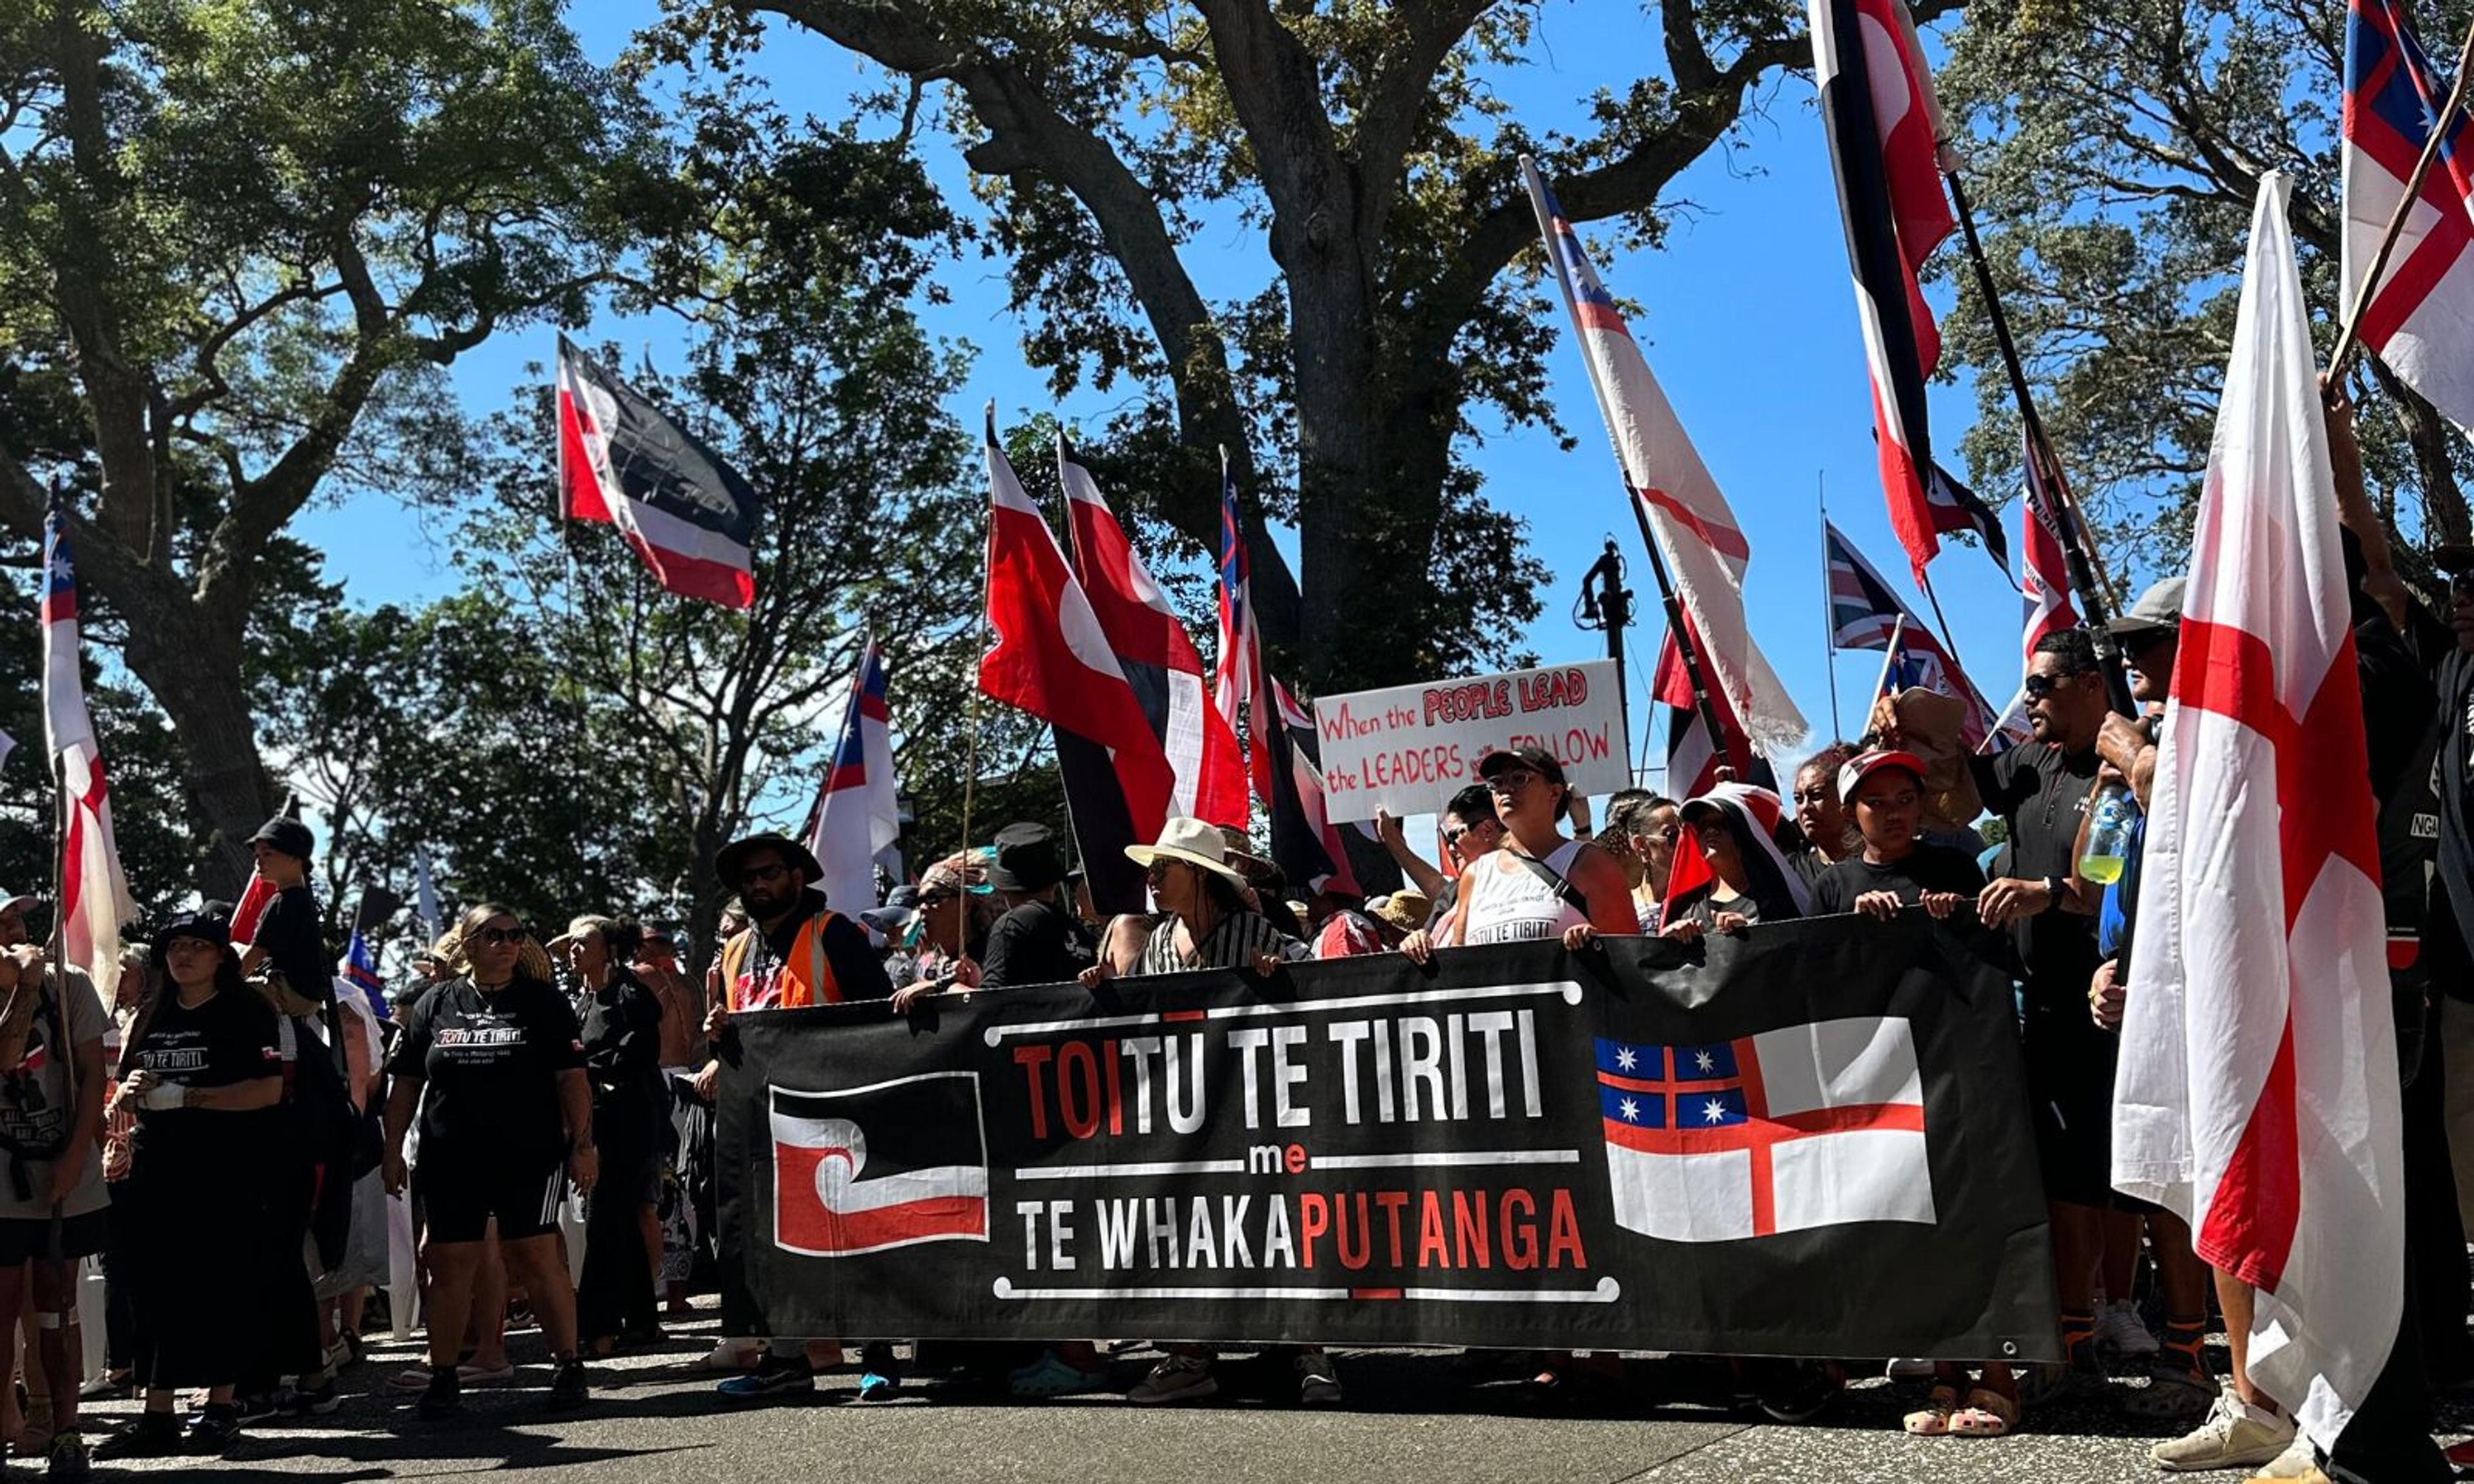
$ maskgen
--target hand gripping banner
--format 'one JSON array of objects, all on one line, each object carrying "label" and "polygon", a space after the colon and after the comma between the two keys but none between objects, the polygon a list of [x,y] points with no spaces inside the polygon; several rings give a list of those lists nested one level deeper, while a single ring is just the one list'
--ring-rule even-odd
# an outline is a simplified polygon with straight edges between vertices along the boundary
[{"label": "hand gripping banner", "polygon": [[1549,943],[1445,951],[1427,971],[1394,954],[1299,966],[1273,978],[1204,973],[951,996],[909,1019],[870,1004],[735,1017],[719,1094],[720,1240],[732,1332],[898,1337],[1173,1339],[1659,1350],[1731,1354],[2056,1359],[2050,1260],[2007,980],[1919,915],[1885,924],[1856,916],[1780,924],[1697,945],[1624,938],[1577,955]]}]

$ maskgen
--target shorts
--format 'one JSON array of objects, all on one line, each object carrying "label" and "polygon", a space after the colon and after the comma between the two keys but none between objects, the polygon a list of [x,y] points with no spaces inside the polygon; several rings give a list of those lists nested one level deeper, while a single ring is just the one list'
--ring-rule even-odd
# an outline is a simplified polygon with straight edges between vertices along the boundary
[{"label": "shorts", "polygon": [[2051,1202],[2105,1209],[2116,1205],[2111,1184],[2111,1134],[2116,1045],[2114,1037],[2094,1025],[2082,1004],[2046,1009],[2030,1001],[2026,1014],[2023,1047],[2033,1125],[2046,1197]]},{"label": "shorts", "polygon": [[494,1217],[501,1242],[521,1240],[555,1232],[568,1188],[564,1161],[469,1165],[449,1160],[442,1170],[425,1160],[415,1174],[415,1195],[424,1241],[443,1243],[477,1242],[483,1239]]},{"label": "shorts", "polygon": [[0,1218],[0,1267],[13,1267],[33,1259],[72,1260],[101,1254],[105,1249],[109,1223],[108,1207],[62,1219],[58,1249],[52,1247],[52,1224],[48,1217]]}]

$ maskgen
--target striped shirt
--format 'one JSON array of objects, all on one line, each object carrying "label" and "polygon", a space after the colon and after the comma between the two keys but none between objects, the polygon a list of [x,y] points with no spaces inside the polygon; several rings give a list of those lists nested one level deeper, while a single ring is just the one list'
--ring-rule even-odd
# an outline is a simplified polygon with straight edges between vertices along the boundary
[{"label": "striped shirt", "polygon": [[1294,961],[1307,956],[1305,946],[1283,934],[1264,917],[1251,911],[1239,911],[1224,917],[1197,946],[1193,956],[1180,955],[1176,945],[1179,920],[1170,915],[1150,935],[1133,973],[1146,975],[1212,969],[1249,969],[1264,953]]}]

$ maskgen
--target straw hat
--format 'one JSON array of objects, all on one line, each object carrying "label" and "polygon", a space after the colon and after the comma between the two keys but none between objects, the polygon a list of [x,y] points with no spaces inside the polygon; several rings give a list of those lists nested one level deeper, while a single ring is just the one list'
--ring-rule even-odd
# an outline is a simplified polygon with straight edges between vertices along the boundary
[{"label": "straw hat", "polygon": [[1371,915],[1403,930],[1414,931],[1423,927],[1431,910],[1431,902],[1425,893],[1405,888],[1384,898],[1379,906],[1369,905]]},{"label": "straw hat", "polygon": [[1173,817],[1166,822],[1156,845],[1125,847],[1125,853],[1136,863],[1148,868],[1158,858],[1173,859],[1210,871],[1241,888],[1247,884],[1243,876],[1226,863],[1226,849],[1218,827],[1194,818]]}]

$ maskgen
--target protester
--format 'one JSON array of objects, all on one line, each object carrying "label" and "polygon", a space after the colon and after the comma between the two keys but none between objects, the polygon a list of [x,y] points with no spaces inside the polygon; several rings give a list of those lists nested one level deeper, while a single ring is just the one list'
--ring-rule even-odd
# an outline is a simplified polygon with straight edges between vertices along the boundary
[{"label": "protester", "polygon": [[[274,1192],[269,1120],[283,1092],[276,1016],[245,984],[223,920],[189,916],[166,923],[151,944],[160,975],[135,1023],[118,1069],[121,1099],[136,1113],[129,1174],[120,1185],[129,1212],[134,1345],[131,1361],[145,1405],[139,1420],[92,1450],[98,1460],[161,1457],[184,1451],[221,1453],[240,1436],[234,1395],[249,1337],[262,1322],[255,1290],[232,1277],[253,1270],[260,1230],[244,1212]],[[179,1389],[204,1388],[205,1407],[184,1433],[174,1410]],[[201,1220],[206,1212],[224,1212],[227,1219]]]},{"label": "protester", "polygon": [[567,1000],[548,982],[523,974],[519,966],[530,935],[512,911],[493,902],[469,907],[457,924],[458,976],[437,987],[415,1008],[392,1055],[385,1169],[391,1194],[408,1184],[403,1142],[419,1109],[420,1174],[413,1192],[423,1229],[430,1375],[419,1407],[424,1420],[451,1416],[462,1404],[457,1355],[472,1309],[475,1275],[492,1223],[510,1276],[521,1282],[551,1350],[553,1372],[546,1403],[554,1410],[572,1409],[586,1400],[589,1380],[577,1348],[574,1296],[555,1224],[569,1181],[589,1196],[597,1182],[598,1166],[579,1027]]},{"label": "protester", "polygon": [[979,985],[989,936],[1005,910],[988,884],[988,861],[983,852],[966,850],[937,862],[923,873],[917,898],[911,978],[895,996],[896,1009],[905,1009],[926,993],[938,993],[956,983],[970,989]]},{"label": "protester", "polygon": [[660,1073],[669,1113],[669,1137],[654,1172],[662,1193],[655,1221],[659,1232],[659,1286],[666,1292],[667,1311],[674,1318],[687,1318],[693,1312],[687,1294],[693,1268],[696,1232],[693,1203],[686,1198],[679,1172],[681,1152],[687,1147],[690,1108],[687,1086],[704,1059],[702,1022],[706,1009],[696,988],[680,967],[678,938],[667,929],[647,929],[629,968],[660,1001],[663,1014],[660,1048]]},{"label": "protester", "polygon": [[1643,932],[1658,932],[1678,834],[1680,804],[1648,790],[1620,791],[1610,802],[1606,826],[1597,839],[1624,867]]},{"label": "protester", "polygon": [[1710,931],[1740,933],[1757,922],[1784,921],[1804,916],[1809,909],[1809,892],[1780,841],[1784,807],[1774,792],[1754,785],[1725,782],[1683,804],[1678,821],[1689,829],[1709,879],[1670,904],[1660,932],[1662,936],[1690,942]]},{"label": "protester", "polygon": [[[1144,869],[1152,896],[1164,912],[1129,976],[1218,969],[1272,975],[1285,963],[1304,958],[1306,949],[1246,903],[1246,877],[1227,860],[1227,846],[1220,830],[1199,819],[1169,818],[1154,845],[1127,847],[1126,854]],[[1127,1396],[1137,1404],[1200,1401],[1219,1394],[1212,1351],[1205,1346],[1176,1345]],[[1343,1395],[1335,1368],[1319,1346],[1294,1352],[1290,1362],[1298,1378],[1300,1400],[1309,1405],[1336,1404]],[[1096,989],[1120,972],[1104,959],[1079,975],[1084,987]]]},{"label": "protester", "polygon": [[[1447,799],[1438,818],[1443,846],[1461,874],[1499,847],[1505,834],[1491,793],[1482,781],[1459,789]],[[1377,835],[1407,878],[1430,902],[1430,916],[1425,927],[1431,934],[1457,904],[1459,878],[1437,869],[1409,848],[1398,817],[1378,809]]]},{"label": "protester", "polygon": [[1545,750],[1527,746],[1488,754],[1479,767],[1505,836],[1501,848],[1467,866],[1460,883],[1464,898],[1454,917],[1447,945],[1429,932],[1410,935],[1401,949],[1414,963],[1428,963],[1434,948],[1557,938],[1577,950],[1597,933],[1637,934],[1640,925],[1623,871],[1604,849],[1564,837],[1560,828],[1570,792],[1559,762]]},{"label": "protester", "polygon": [[1961,850],[1927,843],[1920,838],[1925,770],[1921,759],[1904,752],[1875,752],[1848,758],[1831,783],[1843,799],[1843,814],[1858,834],[1859,850],[1825,869],[1814,882],[1810,910],[1815,916],[1857,912],[1887,920],[1906,907],[1919,906],[1936,921],[1947,921],[1963,908],[1971,910],[1986,880],[1972,856]]},{"label": "protester", "polygon": [[[823,873],[813,854],[796,841],[768,830],[725,845],[714,860],[717,877],[738,890],[751,921],[723,945],[716,967],[722,996],[708,1017],[705,1029],[717,1042],[716,1053],[696,1078],[696,1091],[710,1103],[716,1095],[722,1060],[731,1053],[730,1017],[743,1012],[892,998],[893,989],[861,925],[831,908],[815,883]],[[813,1391],[815,1367],[839,1356],[837,1341],[775,1336],[756,1367],[719,1382],[718,1395],[732,1401],[758,1401]],[[861,1396],[869,1400],[888,1397],[900,1387],[900,1373],[889,1347],[877,1343],[863,1348]],[[735,1350],[735,1341],[726,1338],[716,1356]]]},{"label": "protester", "polygon": [[26,1364],[30,1394],[49,1398],[48,1439],[30,1428],[21,1456],[41,1450],[52,1477],[83,1477],[88,1456],[76,1419],[84,1368],[75,1320],[78,1260],[104,1252],[109,1229],[107,1189],[97,1149],[102,1127],[107,1075],[104,1047],[110,1023],[87,973],[70,965],[50,965],[25,940],[23,900],[12,898],[0,921],[0,1334],[14,1334],[30,1307],[35,1328]]},{"label": "protester", "polygon": [[563,947],[579,994],[583,1065],[592,1091],[592,1126],[600,1156],[598,1180],[586,1197],[584,1259],[576,1295],[578,1342],[595,1355],[610,1355],[621,1341],[634,1346],[657,1344],[662,1337],[654,1302],[662,1251],[660,1209],[664,1149],[669,1133],[668,1097],[660,1063],[666,1017],[659,996],[628,966],[640,953],[642,930],[634,922],[588,915],[574,919],[553,947]]},{"label": "protester", "polygon": [[[1979,896],[1977,908],[1986,927],[2012,928],[2023,968],[2023,1048],[2053,1240],[2065,1365],[2061,1386],[2100,1381],[2095,1295],[2105,1211],[2112,1208],[2110,1133],[2115,1045],[2089,1018],[2084,998],[2097,966],[2092,895],[2080,896],[2075,852],[2081,808],[2094,787],[2100,761],[2094,745],[2111,706],[2092,640],[2085,631],[2064,629],[2039,639],[2024,685],[2033,740],[1991,757],[1971,758],[1972,778],[1986,808],[2005,822],[2013,874],[1990,881]],[[1891,747],[1899,744],[1899,698],[1884,698],[1874,709],[1874,728]]]},{"label": "protester", "polygon": [[245,976],[271,963],[295,994],[316,1001],[332,997],[333,959],[326,947],[318,907],[305,876],[315,846],[312,832],[298,820],[280,815],[268,821],[251,838],[256,872],[276,892],[259,916],[254,936],[240,959]]},{"label": "protester", "polygon": [[[1051,829],[1036,823],[1017,823],[998,831],[987,879],[1005,911],[987,932],[981,962],[981,984],[990,989],[1072,981],[1097,961],[1094,934],[1062,903],[1059,888],[1067,875]],[[908,1009],[917,996],[908,990],[896,996],[896,1009]]]},{"label": "protester", "polygon": [[1856,756],[1858,750],[1846,743],[1833,743],[1802,762],[1792,777],[1791,799],[1797,823],[1809,846],[1789,859],[1809,887],[1831,865],[1857,854],[1862,844],[1856,825],[1846,812],[1839,788],[1839,777],[1846,764]]}]

